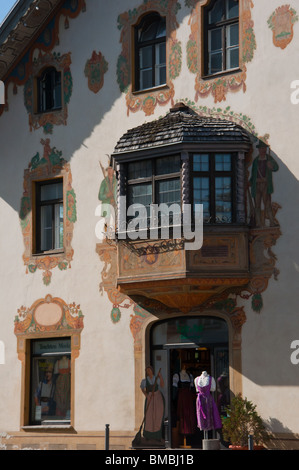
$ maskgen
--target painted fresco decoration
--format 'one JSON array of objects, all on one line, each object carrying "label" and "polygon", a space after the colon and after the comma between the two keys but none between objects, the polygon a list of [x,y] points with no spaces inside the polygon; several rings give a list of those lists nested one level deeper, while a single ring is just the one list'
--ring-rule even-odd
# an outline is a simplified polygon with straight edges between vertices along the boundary
[{"label": "painted fresco decoration", "polygon": [[[133,332],[139,331],[141,319],[148,314],[142,308],[137,306],[132,300],[118,290],[116,286],[117,270],[117,247],[115,241],[104,238],[102,242],[96,245],[96,251],[104,265],[101,274],[102,281],[98,287],[102,295],[106,292],[109,300],[112,304],[112,308],[110,312],[111,321],[115,324],[119,322],[121,318],[121,309],[129,309],[132,305],[137,314],[133,316],[131,328]],[[110,213],[107,213],[108,205],[111,205],[116,211],[117,205],[117,182],[114,170],[111,166],[105,167],[99,162],[104,179],[101,181],[98,198],[102,203],[107,205],[101,209],[101,217],[104,217],[107,225],[111,222]]]},{"label": "painted fresco decoration", "polygon": [[[26,267],[26,273],[34,273],[39,269],[43,270],[43,281],[45,285],[49,285],[51,281],[52,271],[57,266],[61,271],[71,267],[71,262],[73,258],[73,250],[71,244],[73,234],[74,224],[77,220],[76,203],[76,196],[72,184],[72,176],[70,166],[62,157],[62,152],[58,150],[50,145],[50,139],[41,139],[41,143],[43,147],[43,155],[38,152],[33,156],[27,168],[24,172],[24,190],[21,202],[19,214],[25,249],[23,256],[24,263]],[[33,251],[33,220],[32,209],[34,206],[32,198],[32,186],[34,181],[54,178],[58,176],[63,177],[63,185],[64,215],[64,249],[62,253],[34,256]]]},{"label": "painted fresco decoration", "polygon": [[112,304],[112,308],[110,314],[111,321],[115,324],[119,322],[121,318],[121,309],[129,309],[133,304],[132,300],[118,290],[116,286],[117,270],[117,249],[116,244],[113,240],[108,242],[105,238],[102,242],[96,245],[96,251],[104,265],[101,274],[102,281],[99,286],[99,289],[102,295],[106,292],[109,300]]},{"label": "painted fresco decoration", "polygon": [[95,93],[98,93],[104,85],[104,75],[108,70],[108,63],[105,59],[101,52],[93,51],[90,59],[86,63],[84,71],[85,76],[88,78],[88,88]]},{"label": "painted fresco decoration", "polygon": [[[122,50],[118,58],[117,67],[117,80],[121,92],[126,94],[127,114],[141,110],[148,116],[153,114],[157,105],[163,106],[170,102],[173,103],[174,93],[175,95],[173,80],[180,75],[181,68],[182,54],[180,42],[176,39],[176,30],[178,26],[176,15],[181,6],[176,0],[144,0],[139,7],[120,14],[118,18],[118,28],[121,32],[120,39]],[[156,11],[162,16],[166,16],[169,23],[168,31],[172,31],[167,39],[167,53],[168,75],[169,79],[166,86],[158,91],[139,93],[137,97],[132,93],[131,76],[131,55],[130,51],[131,35],[131,28],[137,21],[140,16],[149,11]]]},{"label": "painted fresco decoration", "polygon": [[84,316],[79,305],[74,302],[69,304],[68,304],[59,298],[54,298],[50,295],[47,295],[45,299],[40,299],[37,301],[29,308],[22,306],[17,310],[17,314],[14,320],[15,329],[14,330],[15,334],[25,333],[50,332],[58,331],[79,330],[83,329],[83,320]]},{"label": "painted fresco decoration", "polygon": [[[51,53],[42,54],[40,53],[38,58],[33,60],[30,76],[24,86],[24,103],[29,116],[29,121],[30,131],[39,129],[41,126],[43,129],[45,134],[52,134],[54,125],[67,125],[68,109],[67,104],[69,104],[73,85],[72,77],[70,69],[71,61],[71,53],[61,55],[58,53],[51,54]],[[57,71],[61,72],[63,84],[62,103],[61,109],[56,110],[52,110],[48,112],[35,113],[36,105],[34,101],[35,91],[34,81],[41,70],[53,66],[54,66]]]},{"label": "painted fresco decoration", "polygon": [[[86,11],[86,0],[66,0],[53,18],[48,23],[36,39],[34,43],[21,59],[5,81],[5,90],[7,90],[9,83],[13,83],[15,95],[17,91],[17,87],[25,85],[28,89],[24,93],[24,99],[25,105],[30,117],[32,115],[33,97],[32,93],[28,90],[32,84],[30,86],[30,79],[32,80],[33,69],[35,69],[35,51],[38,50],[40,56],[44,55],[52,62],[54,55],[52,51],[59,43],[59,27],[61,18],[67,20],[70,26],[69,20],[76,18],[80,13]],[[37,119],[33,119],[33,123],[29,122],[31,130],[36,128],[43,127],[46,133],[51,133],[54,125],[58,123],[63,123],[64,118],[68,115],[62,114],[59,119],[56,117],[57,122],[52,122],[43,118],[39,124]],[[71,95],[71,90],[72,84],[71,73],[66,65],[65,73],[64,88],[63,92],[65,100],[65,104],[67,104]],[[4,111],[8,111],[9,107],[6,95],[5,105],[0,105],[0,116]],[[69,56],[68,60],[70,61],[70,53],[63,56]],[[37,18],[38,24],[40,20]]]},{"label": "painted fresco decoration", "polygon": [[294,32],[293,31],[294,24],[298,21],[298,16],[296,11],[288,4],[279,7],[272,13],[267,22],[269,27],[273,33],[273,43],[276,47],[280,47],[281,49],[285,49],[290,42],[292,41]]},{"label": "painted fresco decoration", "polygon": [[80,305],[75,302],[68,303],[62,299],[48,294],[45,298],[37,299],[29,308],[22,306],[17,310],[17,314],[14,319],[14,332],[17,338],[17,345],[18,357],[20,361],[24,362],[26,355],[26,338],[48,338],[49,335],[60,337],[71,336],[71,361],[75,360],[79,356],[80,350],[80,340],[81,332],[84,327],[84,317]]},{"label": "painted fresco decoration", "polygon": [[191,31],[187,45],[187,64],[189,69],[195,76],[195,102],[212,94],[215,103],[225,101],[228,92],[237,92],[241,90],[246,91],[246,74],[247,70],[246,66],[253,58],[256,47],[256,41],[254,31],[254,24],[251,14],[251,9],[254,7],[253,0],[240,0],[242,4],[240,19],[240,25],[241,37],[239,42],[240,46],[240,63],[239,65],[240,71],[220,77],[203,80],[202,78],[200,49],[201,33],[199,29],[202,22],[202,8],[208,4],[208,0],[185,0],[185,5],[191,9],[191,14],[188,23]]}]

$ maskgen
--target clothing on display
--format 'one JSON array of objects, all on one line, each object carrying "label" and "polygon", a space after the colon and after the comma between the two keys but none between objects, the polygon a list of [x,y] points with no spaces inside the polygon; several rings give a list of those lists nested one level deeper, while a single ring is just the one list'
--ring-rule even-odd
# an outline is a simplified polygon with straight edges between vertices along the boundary
[{"label": "clothing on display", "polygon": [[178,392],[177,399],[177,419],[179,422],[179,432],[184,435],[194,434],[196,431],[196,403],[195,405],[196,397],[194,387],[193,379],[192,375],[187,373],[186,369],[182,369],[180,373],[173,375],[173,387],[176,387]]},{"label": "clothing on display", "polygon": [[215,381],[205,370],[201,375],[195,378],[194,382],[197,394],[196,406],[197,422],[198,427],[202,430],[207,431],[215,429],[220,429],[222,426],[221,419],[217,407],[211,394],[211,391],[215,391],[216,387]]}]

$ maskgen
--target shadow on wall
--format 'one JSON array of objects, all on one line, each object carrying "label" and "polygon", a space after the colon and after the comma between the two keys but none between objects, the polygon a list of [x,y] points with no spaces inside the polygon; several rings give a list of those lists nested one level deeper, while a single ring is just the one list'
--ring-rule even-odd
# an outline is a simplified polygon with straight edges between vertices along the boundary
[{"label": "shadow on wall", "polygon": [[[269,440],[268,446],[273,450],[277,449],[278,450],[287,450],[292,449],[294,444],[298,449],[298,443],[299,435],[295,435],[289,428],[283,425],[280,421],[275,418],[270,418],[264,422],[269,434],[270,442]],[[280,438],[280,434],[283,434],[282,438]],[[287,435],[290,435],[289,440]]]}]

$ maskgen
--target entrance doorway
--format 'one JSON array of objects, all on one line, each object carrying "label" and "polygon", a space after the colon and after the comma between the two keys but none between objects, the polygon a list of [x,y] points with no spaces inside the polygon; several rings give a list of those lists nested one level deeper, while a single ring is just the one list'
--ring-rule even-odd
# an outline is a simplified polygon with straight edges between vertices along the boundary
[{"label": "entrance doorway", "polygon": [[[177,376],[184,367],[193,385],[195,378],[205,371],[215,379],[216,389],[213,393],[213,397],[222,416],[226,407],[229,403],[229,362],[228,329],[226,322],[222,318],[207,316],[198,316],[196,317],[180,317],[156,323],[151,330],[151,360],[156,373],[160,368],[164,379],[164,387],[162,391],[165,399],[165,439],[166,447],[175,448],[183,447],[202,448],[203,432],[197,427],[196,410],[196,397],[195,388],[192,387],[194,402],[194,415],[196,426],[190,433],[183,435],[181,429],[177,411],[177,389],[175,385]],[[217,437],[215,431],[209,431],[209,438]]]}]

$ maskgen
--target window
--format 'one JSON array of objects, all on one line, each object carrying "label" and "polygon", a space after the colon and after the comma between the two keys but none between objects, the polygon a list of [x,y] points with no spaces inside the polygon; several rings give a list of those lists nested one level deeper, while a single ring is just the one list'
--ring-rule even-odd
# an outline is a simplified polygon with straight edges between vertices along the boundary
[{"label": "window", "polygon": [[63,224],[63,178],[36,183],[36,252],[43,252],[60,249],[63,249],[63,233],[64,229]]},{"label": "window", "polygon": [[49,67],[43,71],[41,75],[37,80],[38,96],[38,112],[40,113],[62,108],[62,91],[61,76],[61,72],[57,71],[54,67]]},{"label": "window", "polygon": [[[149,220],[151,216],[150,204],[166,204],[168,208],[174,204],[173,208],[176,209],[180,208],[181,204],[180,162],[180,155],[175,156],[163,157],[149,160],[144,160],[128,163],[127,168],[127,206],[135,204],[141,204],[146,207],[147,219],[142,222],[143,228],[149,225]],[[160,211],[157,219],[157,213],[151,214],[160,225],[162,215]]]},{"label": "window", "polygon": [[235,221],[234,188],[234,163],[233,154],[227,153],[201,153],[197,154],[193,154],[193,204],[203,204],[203,219],[204,223],[231,223]]},{"label": "window", "polygon": [[36,425],[59,424],[70,424],[71,396],[71,338],[63,337],[65,338],[31,340],[31,363],[30,386],[30,423]]},{"label": "window", "polygon": [[135,29],[135,64],[136,68],[135,79],[135,89],[136,91],[154,87],[166,84],[166,20],[156,13],[145,15],[140,24]]},{"label": "window", "polygon": [[205,74],[210,75],[239,67],[239,4],[238,0],[214,0],[209,8],[205,9],[204,21],[205,27]]}]

